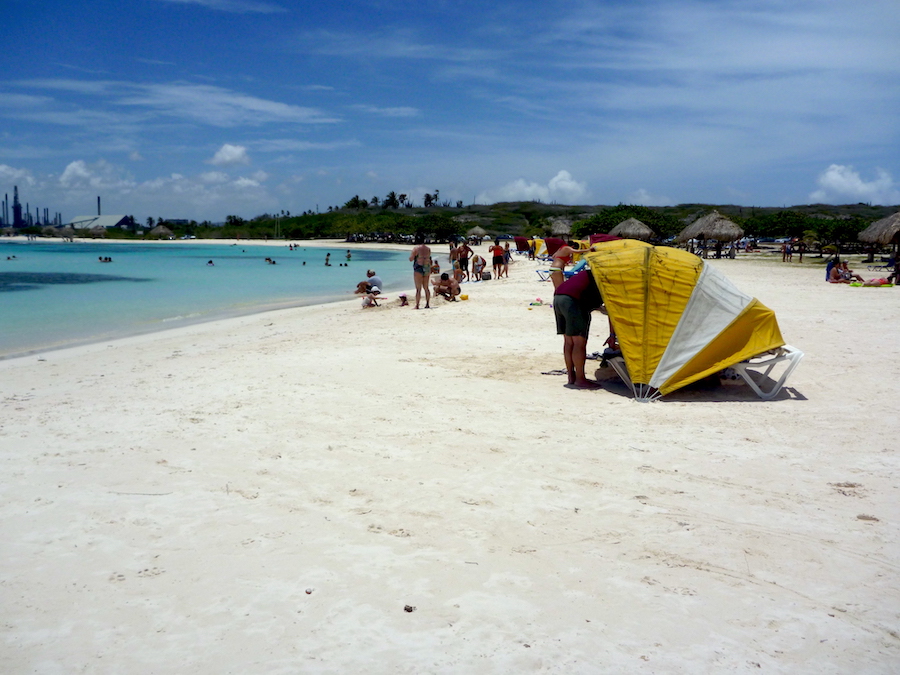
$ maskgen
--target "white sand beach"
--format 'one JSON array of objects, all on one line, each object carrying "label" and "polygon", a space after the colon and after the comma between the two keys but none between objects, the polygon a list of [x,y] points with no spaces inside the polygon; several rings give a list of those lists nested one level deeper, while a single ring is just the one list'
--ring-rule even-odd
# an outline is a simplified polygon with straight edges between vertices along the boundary
[{"label": "white sand beach", "polygon": [[[762,402],[745,385],[681,391],[652,404],[635,403],[608,368],[600,391],[567,390],[564,376],[541,374],[564,366],[550,306],[529,306],[553,288],[537,279],[538,264],[519,259],[506,279],[463,286],[470,299],[419,311],[399,306],[395,292],[378,308],[361,310],[359,300],[272,312],[0,362],[0,416],[1,671],[7,673],[710,673],[714,672],[895,673],[900,665],[900,475],[898,400],[900,290],[826,285],[822,267],[743,259],[709,262],[776,312],[784,338],[807,354],[778,399]],[[597,320],[588,351],[602,350],[603,320]]]}]

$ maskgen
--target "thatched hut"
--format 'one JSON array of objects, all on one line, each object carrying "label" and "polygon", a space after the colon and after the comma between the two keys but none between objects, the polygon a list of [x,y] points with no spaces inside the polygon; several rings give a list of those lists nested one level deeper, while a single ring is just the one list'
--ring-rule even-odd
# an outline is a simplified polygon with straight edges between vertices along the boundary
[{"label": "thatched hut", "polygon": [[571,228],[573,223],[573,219],[563,216],[555,216],[548,219],[550,226],[550,231],[553,236],[560,237],[568,237],[571,233]]},{"label": "thatched hut", "polygon": [[860,241],[884,246],[900,243],[900,211],[899,211],[887,217],[873,223],[857,235]]},{"label": "thatched hut", "polygon": [[70,226],[66,226],[59,230],[57,235],[68,241],[73,241],[76,234],[75,229]]},{"label": "thatched hut", "polygon": [[741,238],[745,232],[736,224],[713,209],[711,213],[698,219],[684,229],[676,238],[677,242],[682,243],[692,239],[703,240],[713,239],[719,242],[729,242]]},{"label": "thatched hut", "polygon": [[107,234],[106,228],[102,226],[96,226],[91,228],[88,234],[91,238],[106,238]]},{"label": "thatched hut", "polygon": [[479,226],[475,226],[470,229],[466,233],[468,237],[482,237],[487,234],[486,230]]},{"label": "thatched hut", "polygon": [[610,235],[628,239],[636,239],[646,241],[652,238],[655,233],[651,228],[642,222],[632,217],[623,221],[609,231]]},{"label": "thatched hut", "polygon": [[173,231],[166,227],[162,225],[158,225],[151,230],[148,234],[149,237],[168,239],[174,236]]}]

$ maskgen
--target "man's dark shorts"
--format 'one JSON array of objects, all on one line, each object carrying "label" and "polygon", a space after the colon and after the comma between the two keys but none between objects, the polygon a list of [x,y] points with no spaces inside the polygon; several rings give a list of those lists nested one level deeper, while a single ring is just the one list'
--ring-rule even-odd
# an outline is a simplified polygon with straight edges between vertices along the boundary
[{"label": "man's dark shorts", "polygon": [[553,301],[553,305],[557,328],[557,334],[568,336],[575,336],[588,337],[591,319],[590,311],[585,312],[574,298],[566,295],[555,295]]}]

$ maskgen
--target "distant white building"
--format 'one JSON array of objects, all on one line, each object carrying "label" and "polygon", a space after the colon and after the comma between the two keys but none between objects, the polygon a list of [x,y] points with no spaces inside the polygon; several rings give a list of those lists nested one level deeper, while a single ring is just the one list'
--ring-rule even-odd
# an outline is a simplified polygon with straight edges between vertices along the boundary
[{"label": "distant white building", "polygon": [[117,227],[125,227],[128,225],[127,216],[123,215],[105,215],[101,216],[94,215],[90,216],[77,216],[68,224],[75,229],[91,229],[99,227],[107,229]]}]

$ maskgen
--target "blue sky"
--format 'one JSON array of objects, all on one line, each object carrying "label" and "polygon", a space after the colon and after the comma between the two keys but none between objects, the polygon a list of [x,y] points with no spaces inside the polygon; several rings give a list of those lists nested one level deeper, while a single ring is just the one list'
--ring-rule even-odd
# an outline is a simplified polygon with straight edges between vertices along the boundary
[{"label": "blue sky", "polygon": [[434,1],[134,0],[61,1],[1,0],[7,37],[0,60],[0,194],[19,186],[21,201],[71,217],[94,212],[99,194],[107,214],[218,220],[284,210],[296,213],[397,191],[420,203],[426,191],[466,203],[529,199],[568,204],[672,204],[692,202],[779,206],[814,202],[900,204],[900,3],[895,0],[826,0]]}]

